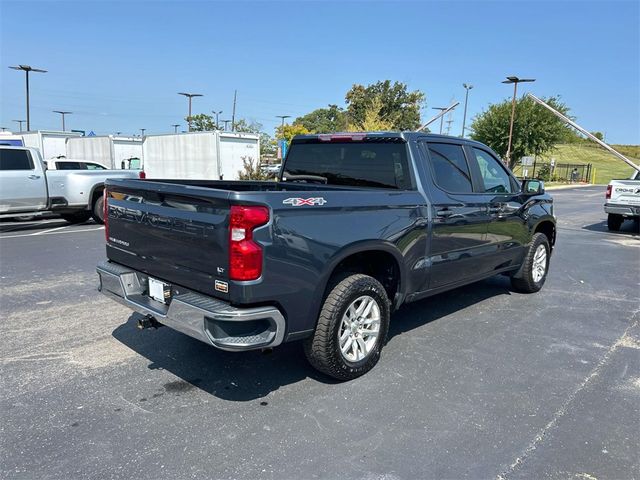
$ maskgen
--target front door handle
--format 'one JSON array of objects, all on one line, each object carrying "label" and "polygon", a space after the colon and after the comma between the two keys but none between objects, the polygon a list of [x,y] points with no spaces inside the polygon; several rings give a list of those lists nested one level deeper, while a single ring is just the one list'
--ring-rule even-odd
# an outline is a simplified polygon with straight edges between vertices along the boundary
[{"label": "front door handle", "polygon": [[28,178],[33,180],[37,179],[40,179],[41,177],[39,175],[31,174],[33,175],[29,175]]},{"label": "front door handle", "polygon": [[454,213],[454,211],[452,210],[447,209],[444,209],[436,211],[436,216],[445,218],[448,217],[452,216]]},{"label": "front door handle", "polygon": [[500,213],[504,212],[504,207],[503,205],[499,205],[497,206],[489,206],[488,208],[488,212],[491,213]]}]

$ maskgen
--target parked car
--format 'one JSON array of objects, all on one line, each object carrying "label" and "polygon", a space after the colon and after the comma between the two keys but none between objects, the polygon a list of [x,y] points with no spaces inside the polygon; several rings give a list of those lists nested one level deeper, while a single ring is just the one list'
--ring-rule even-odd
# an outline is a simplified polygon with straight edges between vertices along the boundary
[{"label": "parked car", "polygon": [[81,223],[93,217],[96,222],[102,223],[104,215],[103,204],[103,191],[106,178],[139,178],[139,172],[116,170],[47,170],[37,148],[0,146],[0,218],[15,217],[26,218],[47,213],[56,213],[69,222],[74,223]]},{"label": "parked car", "polygon": [[625,219],[630,219],[639,222],[640,218],[640,172],[636,170],[629,179],[621,180],[613,180],[608,184],[605,197],[604,211],[608,214],[607,223],[609,231],[619,231]]},{"label": "parked car", "polygon": [[544,285],[556,236],[553,202],[538,179],[519,182],[486,145],[460,138],[416,133],[345,134],[296,136],[293,140],[277,182],[109,179],[105,186],[107,259],[97,267],[101,292],[143,314],[140,327],[166,325],[220,349],[235,351],[274,347],[284,342],[303,340],[307,358],[317,369],[343,381],[362,375],[377,363],[386,340],[391,313],[404,304],[498,274],[508,275],[515,290],[536,293]]},{"label": "parked car", "polygon": [[107,167],[98,163],[79,160],[56,159],[52,159],[45,162],[46,167],[51,170],[107,170]]}]

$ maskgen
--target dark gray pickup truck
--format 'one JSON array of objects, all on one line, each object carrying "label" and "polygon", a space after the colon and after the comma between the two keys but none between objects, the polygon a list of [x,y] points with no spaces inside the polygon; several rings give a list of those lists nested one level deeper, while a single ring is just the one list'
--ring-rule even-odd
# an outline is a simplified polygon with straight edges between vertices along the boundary
[{"label": "dark gray pickup truck", "polygon": [[295,136],[277,182],[108,179],[104,201],[108,260],[97,267],[102,292],[145,316],[139,320],[140,327],[165,325],[221,349],[237,351],[268,348],[290,341],[304,340],[306,356],[315,368],[344,381],[364,374],[376,364],[386,339],[391,313],[402,305],[497,274],[510,275],[514,290],[536,293],[545,282],[556,234],[552,200],[538,180],[519,182],[486,145],[458,138],[417,133],[366,133]]}]

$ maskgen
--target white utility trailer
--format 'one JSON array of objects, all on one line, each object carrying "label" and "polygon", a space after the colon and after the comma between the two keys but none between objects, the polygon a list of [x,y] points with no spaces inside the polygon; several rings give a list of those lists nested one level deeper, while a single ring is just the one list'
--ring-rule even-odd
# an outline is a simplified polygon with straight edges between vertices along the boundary
[{"label": "white utility trailer", "polygon": [[99,163],[113,169],[129,168],[130,160],[133,158],[141,159],[142,155],[142,138],[137,137],[115,136],[110,135],[106,136],[99,136],[72,138],[68,138],[66,144],[66,158],[72,160],[84,160]]},{"label": "white utility trailer", "polygon": [[82,134],[78,132],[71,132],[55,131],[39,130],[37,131],[25,132],[21,133],[23,143],[25,147],[37,148],[40,152],[42,157],[45,161],[53,158],[57,158],[66,156],[66,141],[70,138],[82,138]]},{"label": "white utility trailer", "polygon": [[243,169],[243,158],[259,161],[260,155],[260,137],[256,134],[212,131],[210,132],[196,132],[145,136],[143,143],[143,168],[147,178],[182,179],[237,180],[239,171]]}]

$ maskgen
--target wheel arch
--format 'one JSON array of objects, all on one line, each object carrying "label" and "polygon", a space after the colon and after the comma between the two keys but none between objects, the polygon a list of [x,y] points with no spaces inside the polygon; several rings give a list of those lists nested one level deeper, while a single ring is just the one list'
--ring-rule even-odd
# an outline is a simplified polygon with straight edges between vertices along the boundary
[{"label": "wheel arch", "polygon": [[548,239],[551,248],[553,248],[555,244],[556,238],[556,225],[554,219],[551,217],[543,217],[535,224],[532,230],[532,234],[539,233],[543,233]]}]

